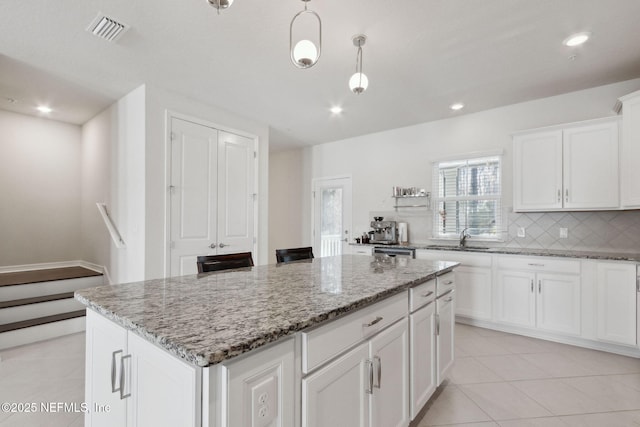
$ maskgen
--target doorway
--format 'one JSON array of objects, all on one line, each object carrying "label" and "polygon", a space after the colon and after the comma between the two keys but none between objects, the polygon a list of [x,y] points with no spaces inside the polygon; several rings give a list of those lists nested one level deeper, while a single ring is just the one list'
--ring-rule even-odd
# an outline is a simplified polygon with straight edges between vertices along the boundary
[{"label": "doorway", "polygon": [[351,177],[341,177],[337,178],[326,178],[314,180],[312,193],[314,218],[313,231],[314,253],[321,257],[336,255],[341,255],[348,252],[346,249],[351,236],[352,208],[352,182]]}]

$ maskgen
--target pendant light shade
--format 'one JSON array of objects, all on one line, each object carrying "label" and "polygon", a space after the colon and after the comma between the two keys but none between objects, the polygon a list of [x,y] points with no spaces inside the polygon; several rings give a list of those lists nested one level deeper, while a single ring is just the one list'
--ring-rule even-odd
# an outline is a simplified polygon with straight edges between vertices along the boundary
[{"label": "pendant light shade", "polygon": [[353,74],[349,81],[349,87],[354,93],[359,94],[363,92],[367,89],[368,85],[368,77],[362,72]]},{"label": "pendant light shade", "polygon": [[305,39],[297,42],[293,50],[293,55],[294,63],[304,68],[310,67],[317,62],[318,56],[318,51],[315,45],[310,41]]},{"label": "pendant light shade", "polygon": [[218,13],[219,13],[221,9],[223,10],[228,8],[232,5],[234,0],[208,0],[208,3],[213,7],[217,9]]},{"label": "pendant light shade", "polygon": [[[321,54],[322,40],[322,24],[319,15],[315,12],[307,9],[307,4],[309,0],[302,0],[304,3],[304,9],[295,15],[290,24],[290,57],[293,64],[299,68],[309,68],[316,64]],[[310,16],[317,22],[318,30],[317,44],[310,40],[306,39],[302,39],[294,43],[294,25],[297,19],[304,15]]]},{"label": "pendant light shade", "polygon": [[352,76],[349,81],[349,87],[354,93],[359,94],[363,92],[367,89],[368,85],[368,79],[366,75],[362,72],[362,47],[366,41],[366,35],[358,35],[353,37],[353,44],[358,48],[357,52],[356,61],[356,72]]}]

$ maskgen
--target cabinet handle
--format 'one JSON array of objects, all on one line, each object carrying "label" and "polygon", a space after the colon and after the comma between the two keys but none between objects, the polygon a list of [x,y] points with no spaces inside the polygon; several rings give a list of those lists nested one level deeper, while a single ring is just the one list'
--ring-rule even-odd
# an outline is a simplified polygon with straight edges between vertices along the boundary
[{"label": "cabinet handle", "polygon": [[534,263],[528,263],[529,266],[540,267],[544,267],[545,265],[546,264]]},{"label": "cabinet handle", "polygon": [[366,362],[368,371],[368,387],[364,391],[368,394],[373,394],[373,380],[374,374],[373,363],[374,362],[367,358]]},{"label": "cabinet handle", "polygon": [[379,316],[378,315],[375,319],[368,323],[363,324],[363,327],[370,327],[378,323],[383,320],[383,317]]},{"label": "cabinet handle", "polygon": [[211,245],[209,246],[211,249],[215,249],[216,248],[216,244],[215,243],[211,243],[213,244],[209,244]]},{"label": "cabinet handle", "polygon": [[450,303],[453,299],[453,297],[448,297],[448,298],[444,300],[444,301],[448,303],[449,301]]},{"label": "cabinet handle", "polygon": [[377,380],[377,381],[373,383],[373,387],[375,387],[379,389],[381,388],[381,377],[382,371],[381,364],[381,360],[379,356],[374,356],[373,361],[377,368],[376,370],[377,376],[376,374]]},{"label": "cabinet handle", "polygon": [[119,384],[121,385],[117,388],[115,387],[116,377],[116,355],[120,353],[123,353],[123,350],[117,350],[112,353],[111,366],[111,377],[112,393],[114,393],[121,390],[122,383]]},{"label": "cabinet handle", "polygon": [[452,280],[448,280],[450,281],[444,282],[444,285],[451,285],[455,282]]},{"label": "cabinet handle", "polygon": [[539,280],[538,285],[538,290],[540,294],[541,292],[541,280]]},{"label": "cabinet handle", "polygon": [[127,398],[131,396],[131,393],[124,394],[125,382],[125,370],[124,363],[125,359],[131,359],[132,355],[125,355],[127,356],[123,356],[120,360],[120,369],[121,367],[120,374],[120,400],[126,399]]},{"label": "cabinet handle", "polygon": [[531,283],[531,291],[533,294],[534,290],[534,281],[532,278]]},{"label": "cabinet handle", "polygon": [[218,246],[221,248],[223,248],[227,246],[231,246],[228,244],[220,243]]},{"label": "cabinet handle", "polygon": [[568,189],[566,189],[565,194],[565,201],[568,202],[569,202],[569,193]]},{"label": "cabinet handle", "polygon": [[557,202],[561,202],[561,191],[559,188],[557,191]]},{"label": "cabinet handle", "polygon": [[436,325],[436,336],[439,336],[440,334],[440,318],[439,314],[437,314],[435,315]]},{"label": "cabinet handle", "polygon": [[426,292],[428,293],[422,295],[422,297],[426,297],[425,298],[430,296],[435,292],[431,291]]}]

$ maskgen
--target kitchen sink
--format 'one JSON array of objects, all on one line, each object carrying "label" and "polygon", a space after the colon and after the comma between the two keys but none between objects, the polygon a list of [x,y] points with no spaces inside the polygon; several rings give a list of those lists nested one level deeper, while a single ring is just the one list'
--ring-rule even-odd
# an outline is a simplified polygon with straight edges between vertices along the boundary
[{"label": "kitchen sink", "polygon": [[487,247],[471,246],[459,247],[461,246],[441,245],[430,245],[426,247],[428,248],[426,249],[446,250],[459,251],[485,251],[490,249],[492,248]]}]

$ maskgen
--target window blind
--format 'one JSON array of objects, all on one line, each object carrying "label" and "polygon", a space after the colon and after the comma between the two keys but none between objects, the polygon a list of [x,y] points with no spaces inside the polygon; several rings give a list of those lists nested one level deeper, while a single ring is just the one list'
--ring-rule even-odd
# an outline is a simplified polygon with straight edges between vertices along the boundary
[{"label": "window blind", "polygon": [[492,156],[477,158],[434,163],[433,167],[434,175],[433,179],[434,187],[434,222],[433,233],[435,238],[458,238],[461,232],[466,228],[470,235],[488,239],[499,239],[502,224],[501,165],[501,156]]}]

